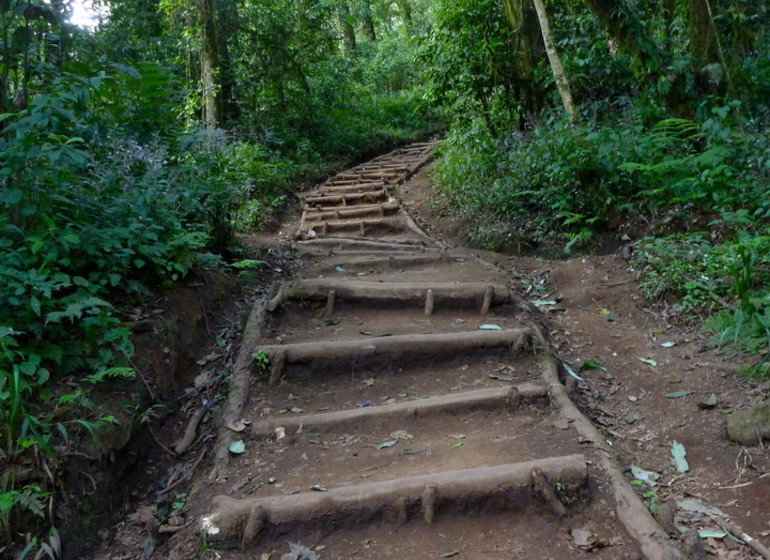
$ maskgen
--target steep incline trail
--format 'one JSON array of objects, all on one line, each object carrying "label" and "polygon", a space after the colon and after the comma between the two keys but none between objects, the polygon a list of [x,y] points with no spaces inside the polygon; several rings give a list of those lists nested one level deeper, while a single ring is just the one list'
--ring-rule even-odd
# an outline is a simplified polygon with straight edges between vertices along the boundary
[{"label": "steep incline trail", "polygon": [[414,144],[338,174],[305,195],[296,245],[307,265],[302,274],[255,303],[242,342],[210,477],[194,494],[189,526],[176,535],[172,559],[206,557],[227,559],[282,558],[369,559],[440,558],[485,559],[538,558],[569,559],[590,550],[594,558],[683,558],[611,461],[613,451],[568,398],[549,347],[535,319],[540,313],[520,297],[505,271],[466,250],[446,250],[417,227],[398,202],[395,188],[431,159],[432,144]]}]

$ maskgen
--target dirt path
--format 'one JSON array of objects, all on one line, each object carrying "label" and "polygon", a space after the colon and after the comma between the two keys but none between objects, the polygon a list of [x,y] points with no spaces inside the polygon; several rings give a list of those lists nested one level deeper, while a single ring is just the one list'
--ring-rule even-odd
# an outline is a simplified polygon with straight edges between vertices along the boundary
[{"label": "dirt path", "polygon": [[[264,560],[448,558],[485,559],[575,558],[588,554],[599,559],[755,558],[769,534],[770,460],[764,446],[738,447],[723,435],[728,414],[761,399],[769,387],[737,378],[734,366],[699,347],[697,334],[669,326],[665,314],[649,309],[636,293],[635,272],[626,260],[609,256],[553,262],[464,249],[454,243],[455,223],[440,217],[425,170],[433,146],[423,143],[397,151],[337,175],[307,195],[300,219],[281,231],[293,230],[302,272],[254,302],[232,370],[228,396],[214,422],[219,434],[212,450],[178,465],[187,472],[199,466],[200,477],[178,499],[180,509],[159,523],[158,505],[142,507],[105,540],[98,560],[140,558]],[[683,445],[689,470],[678,472],[671,455],[674,441]],[[709,408],[698,408],[713,392],[718,402]],[[757,539],[751,549],[740,529]],[[603,369],[580,369],[589,360]],[[275,240],[277,252],[291,241]],[[738,540],[726,535],[725,520]]]},{"label": "dirt path", "polygon": [[[624,385],[616,362],[592,352],[615,376],[565,378],[593,424],[574,406],[559,378],[550,338],[577,369],[581,357],[573,353],[595,327],[579,313],[598,304],[579,300],[579,284],[564,297],[564,306],[533,306],[528,300],[547,298],[555,279],[533,260],[512,271],[506,258],[448,247],[422,232],[395,198],[409,189],[399,186],[429,160],[432,145],[413,145],[338,175],[307,195],[295,243],[307,264],[302,274],[254,306],[238,358],[210,476],[199,484],[189,502],[186,526],[173,536],[171,558],[286,558],[571,558],[589,551],[597,558],[683,558],[683,549],[654,521],[616,464],[625,465],[631,430],[616,425],[629,391],[636,392],[640,417],[632,423],[641,447],[648,444],[643,405],[655,393],[656,380],[643,393]],[[612,403],[595,404],[599,384],[619,402],[607,412],[618,440],[597,431],[596,411]],[[656,457],[656,463],[642,465],[668,475],[671,469]],[[555,328],[547,327],[543,309],[557,320]],[[606,289],[623,284],[608,275]],[[623,316],[612,325],[622,337]]]}]

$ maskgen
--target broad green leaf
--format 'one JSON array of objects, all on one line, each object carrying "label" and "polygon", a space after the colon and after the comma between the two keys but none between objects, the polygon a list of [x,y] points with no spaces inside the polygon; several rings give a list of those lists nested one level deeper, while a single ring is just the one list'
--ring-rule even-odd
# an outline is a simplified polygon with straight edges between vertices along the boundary
[{"label": "broad green leaf", "polygon": [[397,444],[398,440],[393,439],[395,440],[389,440],[381,443],[376,446],[376,449],[380,450],[381,449],[389,448]]},{"label": "broad green leaf", "polygon": [[451,447],[456,448],[458,448],[463,446],[463,442],[457,442]]},{"label": "broad green leaf", "polygon": [[556,305],[558,301],[550,300],[531,300],[530,304],[531,303],[536,307],[547,306]]},{"label": "broad green leaf", "polygon": [[33,296],[31,296],[30,301],[30,306],[32,310],[37,316],[41,316],[41,304],[37,297]]},{"label": "broad green leaf", "polygon": [[662,347],[665,348],[670,348],[676,346],[676,342],[674,342],[668,341],[670,342],[665,342],[659,345]]},{"label": "broad green leaf", "polygon": [[689,471],[689,465],[686,459],[686,450],[684,446],[680,443],[675,440],[672,442],[671,451],[674,465],[679,473],[683,473]]},{"label": "broad green leaf", "polygon": [[643,363],[644,363],[653,367],[655,367],[657,366],[657,362],[655,360],[643,358],[639,357],[638,359]]}]

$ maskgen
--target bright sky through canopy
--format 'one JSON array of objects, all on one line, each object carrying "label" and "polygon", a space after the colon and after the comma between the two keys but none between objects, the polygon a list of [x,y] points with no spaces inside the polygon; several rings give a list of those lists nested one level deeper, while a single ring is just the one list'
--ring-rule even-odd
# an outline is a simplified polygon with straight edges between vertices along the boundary
[{"label": "bright sky through canopy", "polygon": [[99,23],[100,16],[106,15],[107,11],[105,7],[94,8],[92,0],[72,0],[71,4],[72,10],[72,14],[68,20],[73,24],[85,28],[95,28]]}]

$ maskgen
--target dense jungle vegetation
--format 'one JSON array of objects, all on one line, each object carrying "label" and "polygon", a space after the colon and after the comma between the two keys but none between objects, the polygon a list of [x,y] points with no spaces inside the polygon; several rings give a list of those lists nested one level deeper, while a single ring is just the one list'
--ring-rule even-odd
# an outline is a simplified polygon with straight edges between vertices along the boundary
[{"label": "dense jungle vegetation", "polygon": [[113,419],[88,393],[91,386],[133,376],[131,332],[120,319],[119,305],[173,284],[195,267],[224,267],[240,258],[235,232],[263,229],[299,188],[352,161],[407,141],[443,133],[436,172],[436,209],[462,217],[467,242],[493,250],[574,252],[633,241],[645,296],[677,305],[680,320],[702,324],[712,343],[732,352],[760,352],[751,375],[765,374],[770,325],[770,41],[767,3],[757,0],[479,0],[99,0],[100,25],[86,30],[69,22],[74,0],[0,0],[0,496],[0,554],[43,557],[56,542],[54,470],[62,452]]}]

